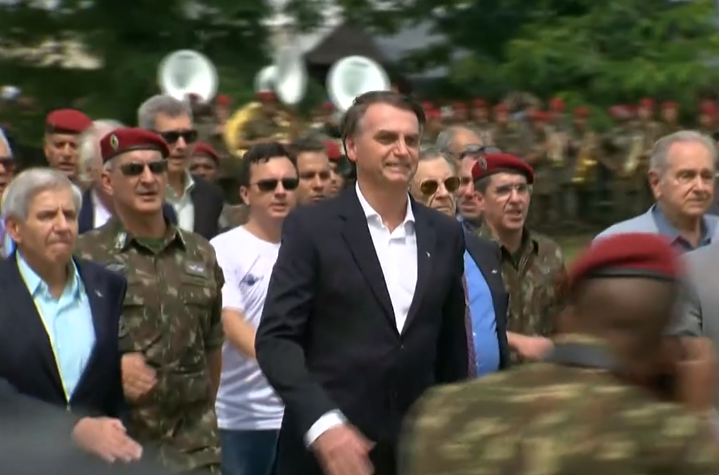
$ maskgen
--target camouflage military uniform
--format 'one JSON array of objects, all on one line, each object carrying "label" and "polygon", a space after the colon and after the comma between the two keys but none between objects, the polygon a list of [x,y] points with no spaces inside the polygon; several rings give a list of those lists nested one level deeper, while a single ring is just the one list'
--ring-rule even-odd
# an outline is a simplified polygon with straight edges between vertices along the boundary
[{"label": "camouflage military uniform", "polygon": [[646,182],[646,177],[639,175],[639,167],[629,174],[626,167],[630,160],[636,159],[635,155],[639,156],[639,164],[644,151],[639,149],[644,147],[644,139],[643,132],[635,126],[627,123],[617,125],[604,136],[604,151],[609,162],[614,163],[616,172],[612,177],[611,185],[612,189],[612,199],[615,213],[614,221],[620,221],[640,214],[644,209],[641,199],[642,177]]},{"label": "camouflage military uniform", "polygon": [[[402,439],[399,474],[404,475],[527,475],[534,474],[551,475],[660,474],[670,475],[719,473],[719,448],[708,417],[692,413],[681,405],[658,401],[642,389],[624,383],[604,370],[545,363],[538,363],[491,374],[464,384],[453,385],[430,390],[410,412]],[[563,336],[563,341],[592,340],[579,336]]]},{"label": "camouflage military uniform", "polygon": [[[522,245],[514,255],[502,245],[502,276],[510,299],[506,330],[525,335],[535,335],[548,336],[554,334],[555,320],[564,305],[564,296],[561,290],[560,281],[564,278],[565,268],[563,253],[557,243],[545,236],[525,229]],[[484,224],[476,231],[479,236],[493,240],[491,230]],[[518,362],[518,355],[513,355],[513,360]]]},{"label": "camouflage military uniform", "polygon": [[217,425],[207,355],[221,348],[223,341],[221,321],[221,290],[224,280],[210,243],[198,235],[169,225],[165,238],[156,240],[135,239],[126,232],[119,221],[113,219],[105,225],[82,236],[78,242],[78,255],[124,274],[128,282],[120,328],[119,342],[122,353],[141,352],[157,373],[157,386],[140,401],[130,403],[129,434],[141,443],[159,449],[161,461],[172,470],[186,471],[202,468],[217,469],[220,459]]}]

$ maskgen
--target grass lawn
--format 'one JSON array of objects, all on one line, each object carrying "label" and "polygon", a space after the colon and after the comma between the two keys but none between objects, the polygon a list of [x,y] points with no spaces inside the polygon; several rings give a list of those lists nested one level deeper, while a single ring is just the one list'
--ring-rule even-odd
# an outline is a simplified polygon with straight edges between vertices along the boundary
[{"label": "grass lawn", "polygon": [[565,259],[567,264],[570,264],[581,250],[591,241],[595,234],[588,234],[584,235],[578,234],[577,235],[565,236],[558,236],[555,238],[562,248],[565,254]]}]

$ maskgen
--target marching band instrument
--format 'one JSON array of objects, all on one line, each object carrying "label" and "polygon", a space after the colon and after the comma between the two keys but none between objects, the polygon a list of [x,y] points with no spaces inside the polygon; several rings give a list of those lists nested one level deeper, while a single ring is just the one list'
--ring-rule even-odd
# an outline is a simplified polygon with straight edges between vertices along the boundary
[{"label": "marching band instrument", "polygon": [[[305,96],[307,84],[307,71],[301,51],[293,43],[280,50],[276,57],[275,63],[261,69],[255,77],[255,92],[273,91],[282,103],[289,106],[296,106]],[[258,102],[251,102],[238,109],[228,120],[224,130],[223,137],[228,150],[237,157],[241,157],[246,150],[240,148],[239,143],[243,130],[250,121],[257,119],[262,112],[262,104]],[[272,118],[281,132],[271,138],[280,141],[288,141],[291,137],[292,120],[279,116]]]},{"label": "marching band instrument", "polygon": [[597,165],[597,161],[593,155],[593,151],[595,150],[596,136],[594,132],[589,131],[584,134],[577,156],[575,172],[572,178],[572,183],[580,185],[587,182],[589,174],[594,170]]},{"label": "marching band instrument", "polygon": [[201,101],[207,103],[216,95],[218,84],[218,75],[214,65],[205,55],[193,50],[178,50],[165,57],[160,64],[158,70],[158,84],[162,92],[183,101],[191,94],[197,95]]},{"label": "marching band instrument", "polygon": [[327,76],[326,87],[330,99],[339,112],[343,112],[349,109],[356,97],[370,91],[390,90],[391,83],[385,70],[376,62],[366,57],[360,56],[349,56],[339,60],[333,64]]}]

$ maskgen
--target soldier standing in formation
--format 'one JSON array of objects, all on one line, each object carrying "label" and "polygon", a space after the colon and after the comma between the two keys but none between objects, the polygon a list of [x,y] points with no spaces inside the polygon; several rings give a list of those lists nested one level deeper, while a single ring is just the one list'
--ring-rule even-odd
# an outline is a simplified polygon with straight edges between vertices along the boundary
[{"label": "soldier standing in formation", "polygon": [[220,454],[214,405],[221,368],[221,347],[224,341],[221,320],[221,290],[224,280],[210,243],[197,234],[182,230],[166,221],[162,212],[163,197],[167,186],[167,168],[168,146],[159,135],[140,129],[117,129],[99,142],[104,163],[103,182],[113,198],[117,219],[82,236],[78,243],[79,255],[125,275],[129,284],[124,301],[119,340],[125,396],[130,404],[129,434],[142,444],[159,448],[161,460],[168,467],[178,471],[206,470],[210,473],[219,473]]}]

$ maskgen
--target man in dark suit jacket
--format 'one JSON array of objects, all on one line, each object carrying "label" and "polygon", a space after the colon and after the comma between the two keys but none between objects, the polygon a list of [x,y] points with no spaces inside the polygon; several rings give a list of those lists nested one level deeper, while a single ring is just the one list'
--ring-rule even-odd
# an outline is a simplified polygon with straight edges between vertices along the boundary
[{"label": "man in dark suit jacket", "polygon": [[224,197],[220,188],[216,185],[198,176],[193,176],[194,185],[190,191],[190,197],[192,201],[194,210],[194,228],[191,230],[209,240],[220,233],[220,219],[224,205]]},{"label": "man in dark suit jacket", "polygon": [[[357,98],[353,107],[346,113],[344,127],[349,159],[358,163],[358,185],[329,200],[295,210],[285,219],[281,246],[268,289],[262,320],[256,336],[257,358],[262,370],[286,405],[278,446],[276,475],[336,473],[368,474],[370,462],[376,475],[395,475],[397,440],[402,419],[416,399],[430,386],[465,379],[469,370],[465,322],[465,296],[462,283],[464,238],[459,222],[415,202],[407,193],[408,183],[416,167],[421,124],[424,120],[421,108],[392,92],[371,92]],[[354,468],[342,472],[341,466]]]}]

